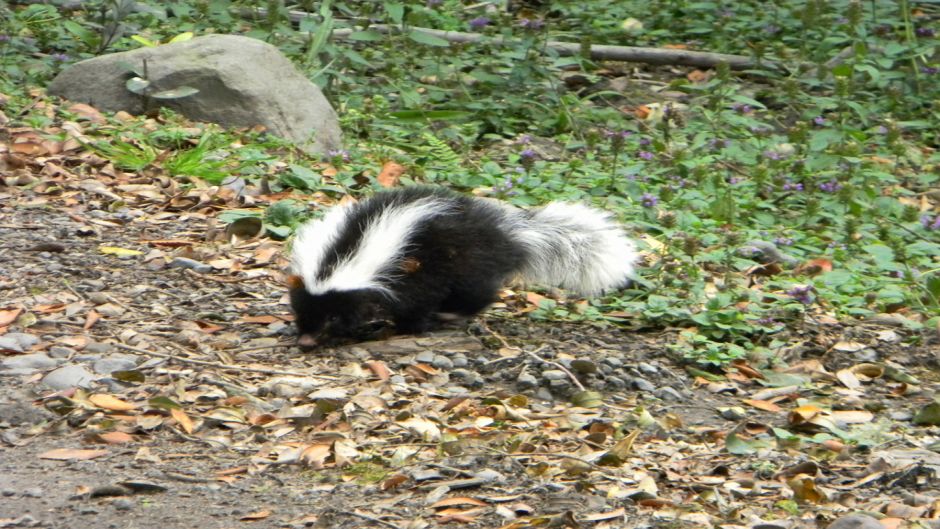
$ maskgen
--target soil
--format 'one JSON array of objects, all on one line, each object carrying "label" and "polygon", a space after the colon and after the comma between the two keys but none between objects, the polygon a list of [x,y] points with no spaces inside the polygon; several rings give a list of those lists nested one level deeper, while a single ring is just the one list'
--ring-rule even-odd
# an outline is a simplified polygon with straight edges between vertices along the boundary
[{"label": "soil", "polygon": [[[937,426],[910,423],[937,390],[937,343],[890,323],[809,322],[778,353],[779,375],[793,384],[760,378],[747,361],[723,371],[692,371],[671,348],[679,330],[638,331],[592,323],[537,322],[527,317],[523,295],[510,296],[481,317],[434,334],[304,353],[295,348],[281,281],[280,243],[263,238],[233,241],[214,222],[216,212],[232,205],[198,190],[135,187],[119,175],[96,185],[73,173],[0,188],[0,309],[16,318],[0,326],[0,337],[18,336],[25,346],[0,351],[4,363],[35,353],[50,364],[0,371],[0,527],[102,528],[328,527],[332,528],[523,527],[795,526],[821,524],[856,509],[909,521],[940,516],[931,502],[940,497]],[[51,374],[70,366],[90,375],[57,388]],[[836,425],[813,419],[838,411],[853,412]],[[801,434],[802,442],[775,434],[775,427]],[[783,393],[761,395],[784,385]]]}]

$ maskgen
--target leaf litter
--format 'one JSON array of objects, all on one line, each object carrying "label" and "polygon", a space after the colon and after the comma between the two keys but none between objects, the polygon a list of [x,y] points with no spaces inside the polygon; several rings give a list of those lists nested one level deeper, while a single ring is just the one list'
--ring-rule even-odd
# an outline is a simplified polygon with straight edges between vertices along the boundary
[{"label": "leaf litter", "polygon": [[[61,512],[76,509],[74,503],[135,494],[134,487],[107,483],[145,483],[169,512],[203,487],[236,505],[213,512],[229,523],[271,521],[279,526],[498,527],[631,527],[652,524],[743,527],[785,518],[800,524],[859,511],[877,514],[886,527],[940,520],[940,404],[935,400],[937,351],[903,345],[897,325],[855,325],[823,319],[808,324],[780,354],[779,368],[769,369],[766,362],[741,360],[718,372],[697,371],[666,351],[679,338],[674,330],[641,333],[584,324],[538,324],[525,317],[544,296],[513,292],[480,322],[425,337],[404,337],[305,355],[293,347],[283,286],[283,243],[263,237],[258,225],[234,234],[218,228],[220,212],[256,208],[279,198],[168,178],[156,162],[137,173],[124,171],[92,151],[85,127],[107,123],[94,108],[74,105],[70,110],[84,120],[42,130],[2,129],[0,192],[0,289],[0,354],[4,360],[55,353],[56,365],[94,361],[97,385],[56,391],[37,384],[54,366],[0,388],[4,450],[0,462],[15,488],[41,482]],[[70,491],[39,477],[41,469],[69,473]],[[131,364],[98,371],[98,361],[118,359],[131,354]],[[207,272],[171,264],[180,258],[207,265]],[[35,344],[13,347],[18,333],[39,337]],[[195,523],[210,513],[189,507],[185,518]],[[382,178],[396,181],[400,167],[385,166]],[[77,463],[96,460],[94,471]]]}]

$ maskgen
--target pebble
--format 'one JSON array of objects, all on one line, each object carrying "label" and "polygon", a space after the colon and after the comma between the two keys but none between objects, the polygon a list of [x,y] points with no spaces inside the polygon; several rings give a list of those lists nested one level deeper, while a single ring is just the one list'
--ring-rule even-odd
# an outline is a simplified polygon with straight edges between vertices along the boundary
[{"label": "pebble", "polygon": [[209,265],[195,260],[183,257],[176,257],[167,265],[171,268],[178,268],[191,269],[198,273],[208,273],[212,271],[212,267]]},{"label": "pebble", "polygon": [[89,279],[82,282],[83,285],[87,287],[87,290],[94,291],[99,291],[104,289],[106,285],[104,281],[95,279]]},{"label": "pebble", "polygon": [[469,362],[466,356],[462,353],[457,353],[452,356],[451,361],[453,362],[453,366],[459,368],[463,368],[468,366]]},{"label": "pebble", "polygon": [[678,391],[671,387],[663,387],[656,391],[656,396],[664,401],[683,401],[684,398]]},{"label": "pebble", "polygon": [[601,361],[601,363],[611,366],[611,367],[618,368],[623,366],[623,362],[618,357],[610,356],[605,356]]},{"label": "pebble", "polygon": [[101,305],[105,304],[109,302],[109,297],[106,293],[102,292],[93,292],[89,294],[88,293],[87,297],[90,301],[96,305]]},{"label": "pebble", "polygon": [[567,379],[560,379],[556,380],[550,380],[548,385],[550,390],[558,392],[562,390],[565,390],[571,387],[571,382]]},{"label": "pebble", "polygon": [[579,358],[574,360],[570,363],[570,367],[574,372],[584,374],[592,374],[598,372],[598,367],[592,360],[588,359]]},{"label": "pebble", "polygon": [[406,384],[406,380],[405,377],[399,374],[395,374],[390,377],[389,380],[391,384]]},{"label": "pebble", "polygon": [[43,496],[43,492],[41,488],[37,487],[31,487],[23,490],[23,496],[28,497],[38,498]]},{"label": "pebble", "polygon": [[137,357],[132,355],[118,353],[109,355],[98,360],[93,364],[93,370],[97,373],[107,375],[115,371],[125,371],[137,368]]},{"label": "pebble", "polygon": [[20,353],[24,351],[23,347],[15,340],[11,338],[4,336],[0,336],[0,350],[17,352]]},{"label": "pebble", "polygon": [[646,375],[654,375],[659,373],[659,368],[653,365],[646,362],[639,362],[636,367],[639,371]]},{"label": "pebble", "polygon": [[651,392],[655,390],[655,385],[649,381],[642,378],[638,377],[631,380],[630,384],[632,388],[642,391]]},{"label": "pebble", "polygon": [[853,514],[841,517],[829,524],[828,529],[882,529],[883,527],[879,521],[872,517],[860,514]]},{"label": "pebble", "polygon": [[621,390],[626,389],[627,385],[626,381],[619,377],[611,376],[606,378],[606,384],[609,389],[614,390]]},{"label": "pebble", "polygon": [[81,365],[68,365],[55,370],[47,374],[42,380],[45,385],[53,389],[60,390],[69,389],[75,387],[90,388],[95,376]]},{"label": "pebble", "polygon": [[520,389],[530,389],[538,386],[538,380],[535,376],[528,372],[521,372],[515,381]]},{"label": "pebble", "polygon": [[131,510],[134,506],[134,502],[127,498],[118,498],[112,502],[112,504],[116,510],[123,511]]},{"label": "pebble", "polygon": [[442,355],[435,355],[432,360],[431,365],[439,369],[446,370],[451,370],[454,366],[452,360]]},{"label": "pebble", "polygon": [[33,353],[8,357],[0,361],[0,373],[4,370],[11,372],[5,374],[30,374],[39,370],[51,368],[58,365],[58,361],[50,357],[45,353]]},{"label": "pebble", "polygon": [[553,401],[554,397],[549,389],[545,387],[540,387],[536,390],[535,397],[541,400],[548,401]]},{"label": "pebble", "polygon": [[567,379],[568,375],[564,371],[560,370],[547,370],[542,372],[542,378],[551,381]]},{"label": "pebble", "polygon": [[48,355],[53,358],[67,358],[73,354],[74,354],[74,350],[68,347],[60,346],[51,346],[48,352]]},{"label": "pebble", "polygon": [[83,351],[86,353],[96,354],[100,354],[111,353],[114,349],[113,345],[109,343],[101,342],[92,342],[87,344]]},{"label": "pebble", "polygon": [[1,338],[11,339],[20,345],[24,350],[32,347],[40,342],[40,338],[34,335],[25,333],[7,333]]},{"label": "pebble", "polygon": [[0,491],[0,495],[7,497],[13,496],[17,493],[14,489],[6,488],[1,490]]},{"label": "pebble", "polygon": [[420,363],[424,363],[429,364],[433,362],[435,355],[432,351],[422,351],[415,356],[415,360]]}]

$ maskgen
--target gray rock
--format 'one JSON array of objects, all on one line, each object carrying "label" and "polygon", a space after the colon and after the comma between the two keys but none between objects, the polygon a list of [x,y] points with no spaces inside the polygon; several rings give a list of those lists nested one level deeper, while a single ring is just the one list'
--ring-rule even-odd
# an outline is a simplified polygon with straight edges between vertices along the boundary
[{"label": "gray rock", "polygon": [[659,369],[655,366],[646,362],[641,362],[637,364],[637,369],[641,372],[646,375],[654,375],[658,373]]},{"label": "gray rock", "polygon": [[431,363],[431,365],[436,368],[444,370],[448,370],[452,369],[454,365],[452,361],[448,358],[442,355],[435,355]]},{"label": "gray rock", "polygon": [[619,390],[626,389],[627,385],[626,381],[619,377],[614,376],[610,376],[605,379],[606,384],[609,389],[615,390]]},{"label": "gray rock", "polygon": [[39,370],[51,368],[58,365],[58,361],[50,357],[45,353],[32,353],[28,354],[7,357],[0,361],[0,373],[7,371],[12,372],[7,374],[23,374],[28,374]]},{"label": "gray rock", "polygon": [[34,335],[25,333],[7,333],[1,338],[11,339],[17,342],[21,346],[23,350],[29,349],[40,342],[40,338]]},{"label": "gray rock", "polygon": [[82,350],[86,353],[95,354],[103,354],[112,352],[114,348],[112,344],[104,342],[91,342]]},{"label": "gray rock", "polygon": [[5,488],[1,490],[0,491],[0,495],[4,496],[5,497],[9,497],[14,496],[17,492],[13,489],[9,488]]},{"label": "gray rock", "polygon": [[107,375],[115,371],[125,371],[137,368],[136,356],[124,354],[112,354],[96,361],[93,366],[93,370],[97,373]]},{"label": "gray rock", "polygon": [[516,383],[521,390],[530,389],[538,386],[538,380],[535,376],[528,372],[523,372],[516,378]]},{"label": "gray rock", "polygon": [[616,357],[610,356],[602,358],[601,362],[612,367],[617,368],[622,366],[623,364],[622,360]]},{"label": "gray rock", "polygon": [[91,386],[95,376],[81,365],[68,365],[55,370],[46,375],[42,381],[45,385],[53,389],[60,390],[76,387],[87,388]]},{"label": "gray rock", "polygon": [[466,356],[462,353],[458,353],[453,355],[451,359],[454,367],[460,368],[464,368],[468,366],[469,362]]},{"label": "gray rock", "polygon": [[681,401],[685,399],[678,391],[671,387],[663,387],[658,389],[655,393],[657,397],[664,401]]},{"label": "gray rock", "polygon": [[130,510],[134,507],[134,503],[131,499],[125,498],[118,498],[113,501],[112,504],[116,510],[121,511],[125,511]]},{"label": "gray rock", "polygon": [[851,514],[837,519],[830,524],[827,529],[883,529],[883,526],[874,518],[870,516],[859,514]]},{"label": "gray rock", "polygon": [[177,268],[190,269],[198,273],[204,274],[212,271],[212,267],[207,264],[191,259],[183,257],[176,257],[167,265],[171,268]]},{"label": "gray rock", "polygon": [[61,346],[51,346],[48,352],[48,355],[53,358],[62,359],[66,358],[72,355],[75,351],[70,348]]},{"label": "gray rock", "polygon": [[426,350],[421,352],[416,355],[415,360],[420,363],[430,364],[434,361],[435,355],[432,351]]},{"label": "gray rock", "polygon": [[23,496],[28,497],[38,498],[43,496],[43,492],[41,488],[37,487],[32,487],[23,490]]},{"label": "gray rock", "polygon": [[24,351],[23,347],[19,343],[17,340],[4,336],[0,336],[0,351],[9,351],[16,352],[20,353]]},{"label": "gray rock", "polygon": [[651,392],[655,390],[655,386],[649,381],[645,379],[637,377],[631,381],[631,386],[635,389],[642,391]]},{"label": "gray rock", "polygon": [[[213,122],[232,127],[248,127],[262,125],[273,134],[290,139],[314,154],[340,147],[340,130],[336,114],[317,86],[296,70],[291,62],[274,46],[252,38],[232,35],[209,35],[182,42],[110,54],[78,62],[62,71],[48,87],[48,93],[91,105],[103,111],[125,111],[135,114],[145,113],[144,98],[127,90],[125,83],[128,77],[127,64],[142,74],[144,59],[147,63],[147,79],[151,93],[188,87],[198,89],[198,93],[183,97],[158,101],[163,105],[173,109],[194,120]],[[151,98],[151,105],[158,102]]]},{"label": "gray rock", "polygon": [[547,370],[542,373],[542,377],[547,380],[551,381],[558,380],[564,380],[568,378],[568,374],[561,370]]}]

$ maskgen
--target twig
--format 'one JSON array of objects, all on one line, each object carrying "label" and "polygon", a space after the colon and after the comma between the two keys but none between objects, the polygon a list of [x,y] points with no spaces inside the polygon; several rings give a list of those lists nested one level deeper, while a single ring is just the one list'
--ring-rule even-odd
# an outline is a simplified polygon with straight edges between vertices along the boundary
[{"label": "twig", "polygon": [[237,371],[257,373],[271,375],[279,375],[320,378],[328,380],[339,380],[338,377],[323,375],[271,369],[257,368],[227,364],[222,363],[185,358],[170,354],[151,351],[116,342],[111,344],[118,348],[139,354],[175,360],[184,363]]},{"label": "twig", "polygon": [[[685,50],[607,45],[591,45],[589,53],[591,59],[632,62],[661,65],[679,65],[703,68],[712,68],[722,63],[727,63],[731,69],[742,70],[758,67],[758,62],[747,56]],[[453,43],[474,43],[481,42],[498,45],[508,43],[506,39],[478,34],[416,27],[408,27],[412,31],[440,38]],[[563,56],[578,55],[582,53],[582,45],[578,43],[555,41],[548,41],[544,47]],[[387,33],[403,30],[400,26],[384,24],[370,24],[366,29]],[[239,11],[241,16],[246,17],[266,16],[267,10],[263,8],[244,8]],[[342,28],[333,30],[332,37],[339,39],[347,38],[359,29]],[[289,19],[294,23],[314,15],[303,11],[291,10],[288,14]],[[765,61],[764,66],[776,69],[782,69],[779,65]]]}]

